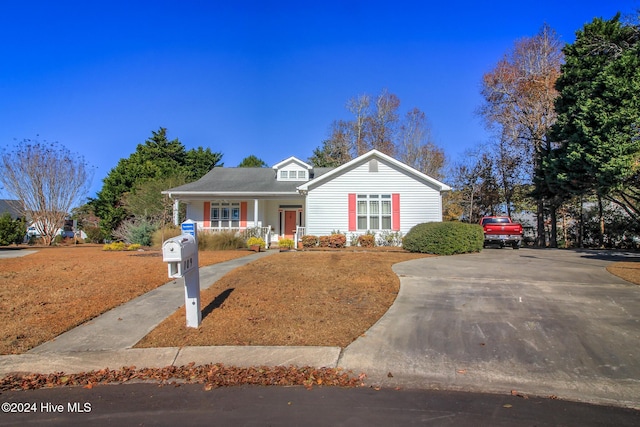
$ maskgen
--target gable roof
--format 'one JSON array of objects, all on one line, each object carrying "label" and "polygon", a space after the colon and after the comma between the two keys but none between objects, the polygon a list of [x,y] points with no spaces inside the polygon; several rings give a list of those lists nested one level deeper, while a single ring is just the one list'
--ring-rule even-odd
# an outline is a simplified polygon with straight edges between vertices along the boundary
[{"label": "gable roof", "polygon": [[314,167],[293,156],[290,157],[276,164],[271,168],[274,169],[279,169],[286,165],[291,163],[295,163],[299,165],[308,170],[314,169],[312,168]]},{"label": "gable roof", "polygon": [[[301,181],[276,181],[276,171],[270,168],[235,168],[215,167],[199,180],[161,192],[170,196],[219,196],[223,197],[240,196],[277,196],[298,195],[297,187]],[[331,168],[314,168],[309,175],[311,179],[326,173]]]},{"label": "gable roof", "polygon": [[417,179],[424,181],[430,184],[440,191],[448,191],[452,190],[449,186],[391,157],[377,150],[374,149],[324,174],[318,178],[298,186],[298,191],[308,191],[310,187],[314,187],[321,184],[346,171],[362,164],[372,159],[377,159],[390,164],[404,171],[408,174],[413,176]]},{"label": "gable roof", "polygon": [[298,181],[276,180],[277,166],[281,166],[293,161],[306,165],[307,164],[293,157],[280,162],[272,168],[249,167],[237,167],[233,168],[215,167],[200,179],[190,183],[161,192],[172,197],[204,198],[211,197],[278,197],[299,196],[301,192],[308,191],[310,187],[314,187],[374,158],[391,165],[403,171],[417,179],[425,182],[442,192],[452,190],[449,186],[377,150],[372,150],[336,168],[313,168],[309,170],[309,181],[302,184]]}]

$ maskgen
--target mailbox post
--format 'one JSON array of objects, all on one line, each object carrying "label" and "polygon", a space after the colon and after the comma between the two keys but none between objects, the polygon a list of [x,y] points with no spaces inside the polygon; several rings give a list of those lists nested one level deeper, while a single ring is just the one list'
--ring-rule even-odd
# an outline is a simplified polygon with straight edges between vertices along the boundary
[{"label": "mailbox post", "polygon": [[163,244],[163,261],[168,263],[168,274],[170,278],[184,278],[185,296],[186,322],[187,327],[197,328],[201,325],[200,293],[200,287],[198,261],[198,252],[197,229],[195,221],[187,220],[182,225],[182,235],[166,240]]}]

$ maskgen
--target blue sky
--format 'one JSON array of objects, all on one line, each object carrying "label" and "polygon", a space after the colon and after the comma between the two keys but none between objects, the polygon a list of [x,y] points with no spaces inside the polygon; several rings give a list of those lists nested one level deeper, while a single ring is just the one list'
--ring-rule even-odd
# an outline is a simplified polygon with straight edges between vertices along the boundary
[{"label": "blue sky", "polygon": [[102,187],[102,180],[121,158],[126,158],[158,128],[167,127],[169,138],[178,138],[188,149],[203,146],[222,153],[225,166],[236,166],[244,157],[254,154],[271,165],[292,155],[306,160],[327,136],[332,120],[351,118],[344,107],[347,100],[365,92],[375,96],[385,89],[401,98],[401,114],[416,106],[427,114],[436,143],[443,147],[450,162],[455,163],[466,150],[489,139],[475,112],[482,101],[479,95],[481,76],[492,68],[517,39],[535,35],[544,23],[549,24],[564,42],[573,42],[575,32],[595,17],[611,18],[618,10],[627,15],[640,7],[638,0],[432,2],[428,1],[375,1],[271,2],[165,1],[53,2],[0,0],[0,148],[25,138],[58,141],[96,167],[90,197]]}]

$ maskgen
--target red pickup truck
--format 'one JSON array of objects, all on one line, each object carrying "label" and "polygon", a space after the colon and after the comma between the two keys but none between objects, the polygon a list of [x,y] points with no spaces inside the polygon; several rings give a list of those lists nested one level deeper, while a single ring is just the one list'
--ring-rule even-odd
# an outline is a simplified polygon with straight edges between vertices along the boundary
[{"label": "red pickup truck", "polygon": [[510,218],[506,216],[488,216],[482,218],[480,223],[484,230],[484,246],[496,244],[500,246],[501,248],[507,245],[511,245],[513,249],[518,249],[522,246],[523,232],[523,228],[521,224],[512,222]]}]

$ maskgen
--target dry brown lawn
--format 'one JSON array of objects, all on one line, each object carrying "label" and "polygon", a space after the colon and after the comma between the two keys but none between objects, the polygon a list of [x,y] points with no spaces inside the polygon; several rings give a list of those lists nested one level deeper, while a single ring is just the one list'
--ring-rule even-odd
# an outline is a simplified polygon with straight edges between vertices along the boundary
[{"label": "dry brown lawn", "polygon": [[203,321],[200,329],[186,328],[184,308],[180,309],[137,344],[137,347],[191,346],[221,345],[334,346],[345,347],[372,326],[388,309],[395,299],[399,289],[399,278],[390,269],[394,263],[427,256],[400,251],[386,252],[377,251],[369,252],[337,251],[322,251],[278,253],[258,260],[230,272],[210,288],[202,292]]},{"label": "dry brown lawn", "polygon": [[619,277],[627,281],[635,284],[640,286],[640,262],[632,262],[626,261],[624,262],[617,262],[609,265],[607,269],[610,273]]},{"label": "dry brown lawn", "polygon": [[[18,258],[0,259],[0,354],[17,354],[22,353],[104,312],[168,282],[167,267],[163,262],[159,251],[131,252],[104,252],[101,245],[80,245],[73,247],[36,247],[37,253]],[[201,252],[199,265],[207,265],[247,255],[247,251],[220,251],[216,252]]]},{"label": "dry brown lawn", "polygon": [[[184,309],[179,310],[139,343],[139,347],[201,345],[323,345],[346,346],[376,322],[394,301],[399,287],[399,279],[391,270],[391,264],[424,256],[400,251],[382,252],[329,251],[325,252],[289,252],[273,254],[230,272],[202,294],[203,324],[198,330],[185,328]],[[18,258],[0,259],[0,354],[20,354],[106,311],[167,282],[167,268],[158,251],[130,252],[103,252],[101,246],[81,245],[76,247],[26,248],[37,249],[37,253]],[[610,265],[609,272],[640,285],[640,263],[624,262]],[[200,266],[208,265],[247,255],[248,251],[200,252]]]}]

